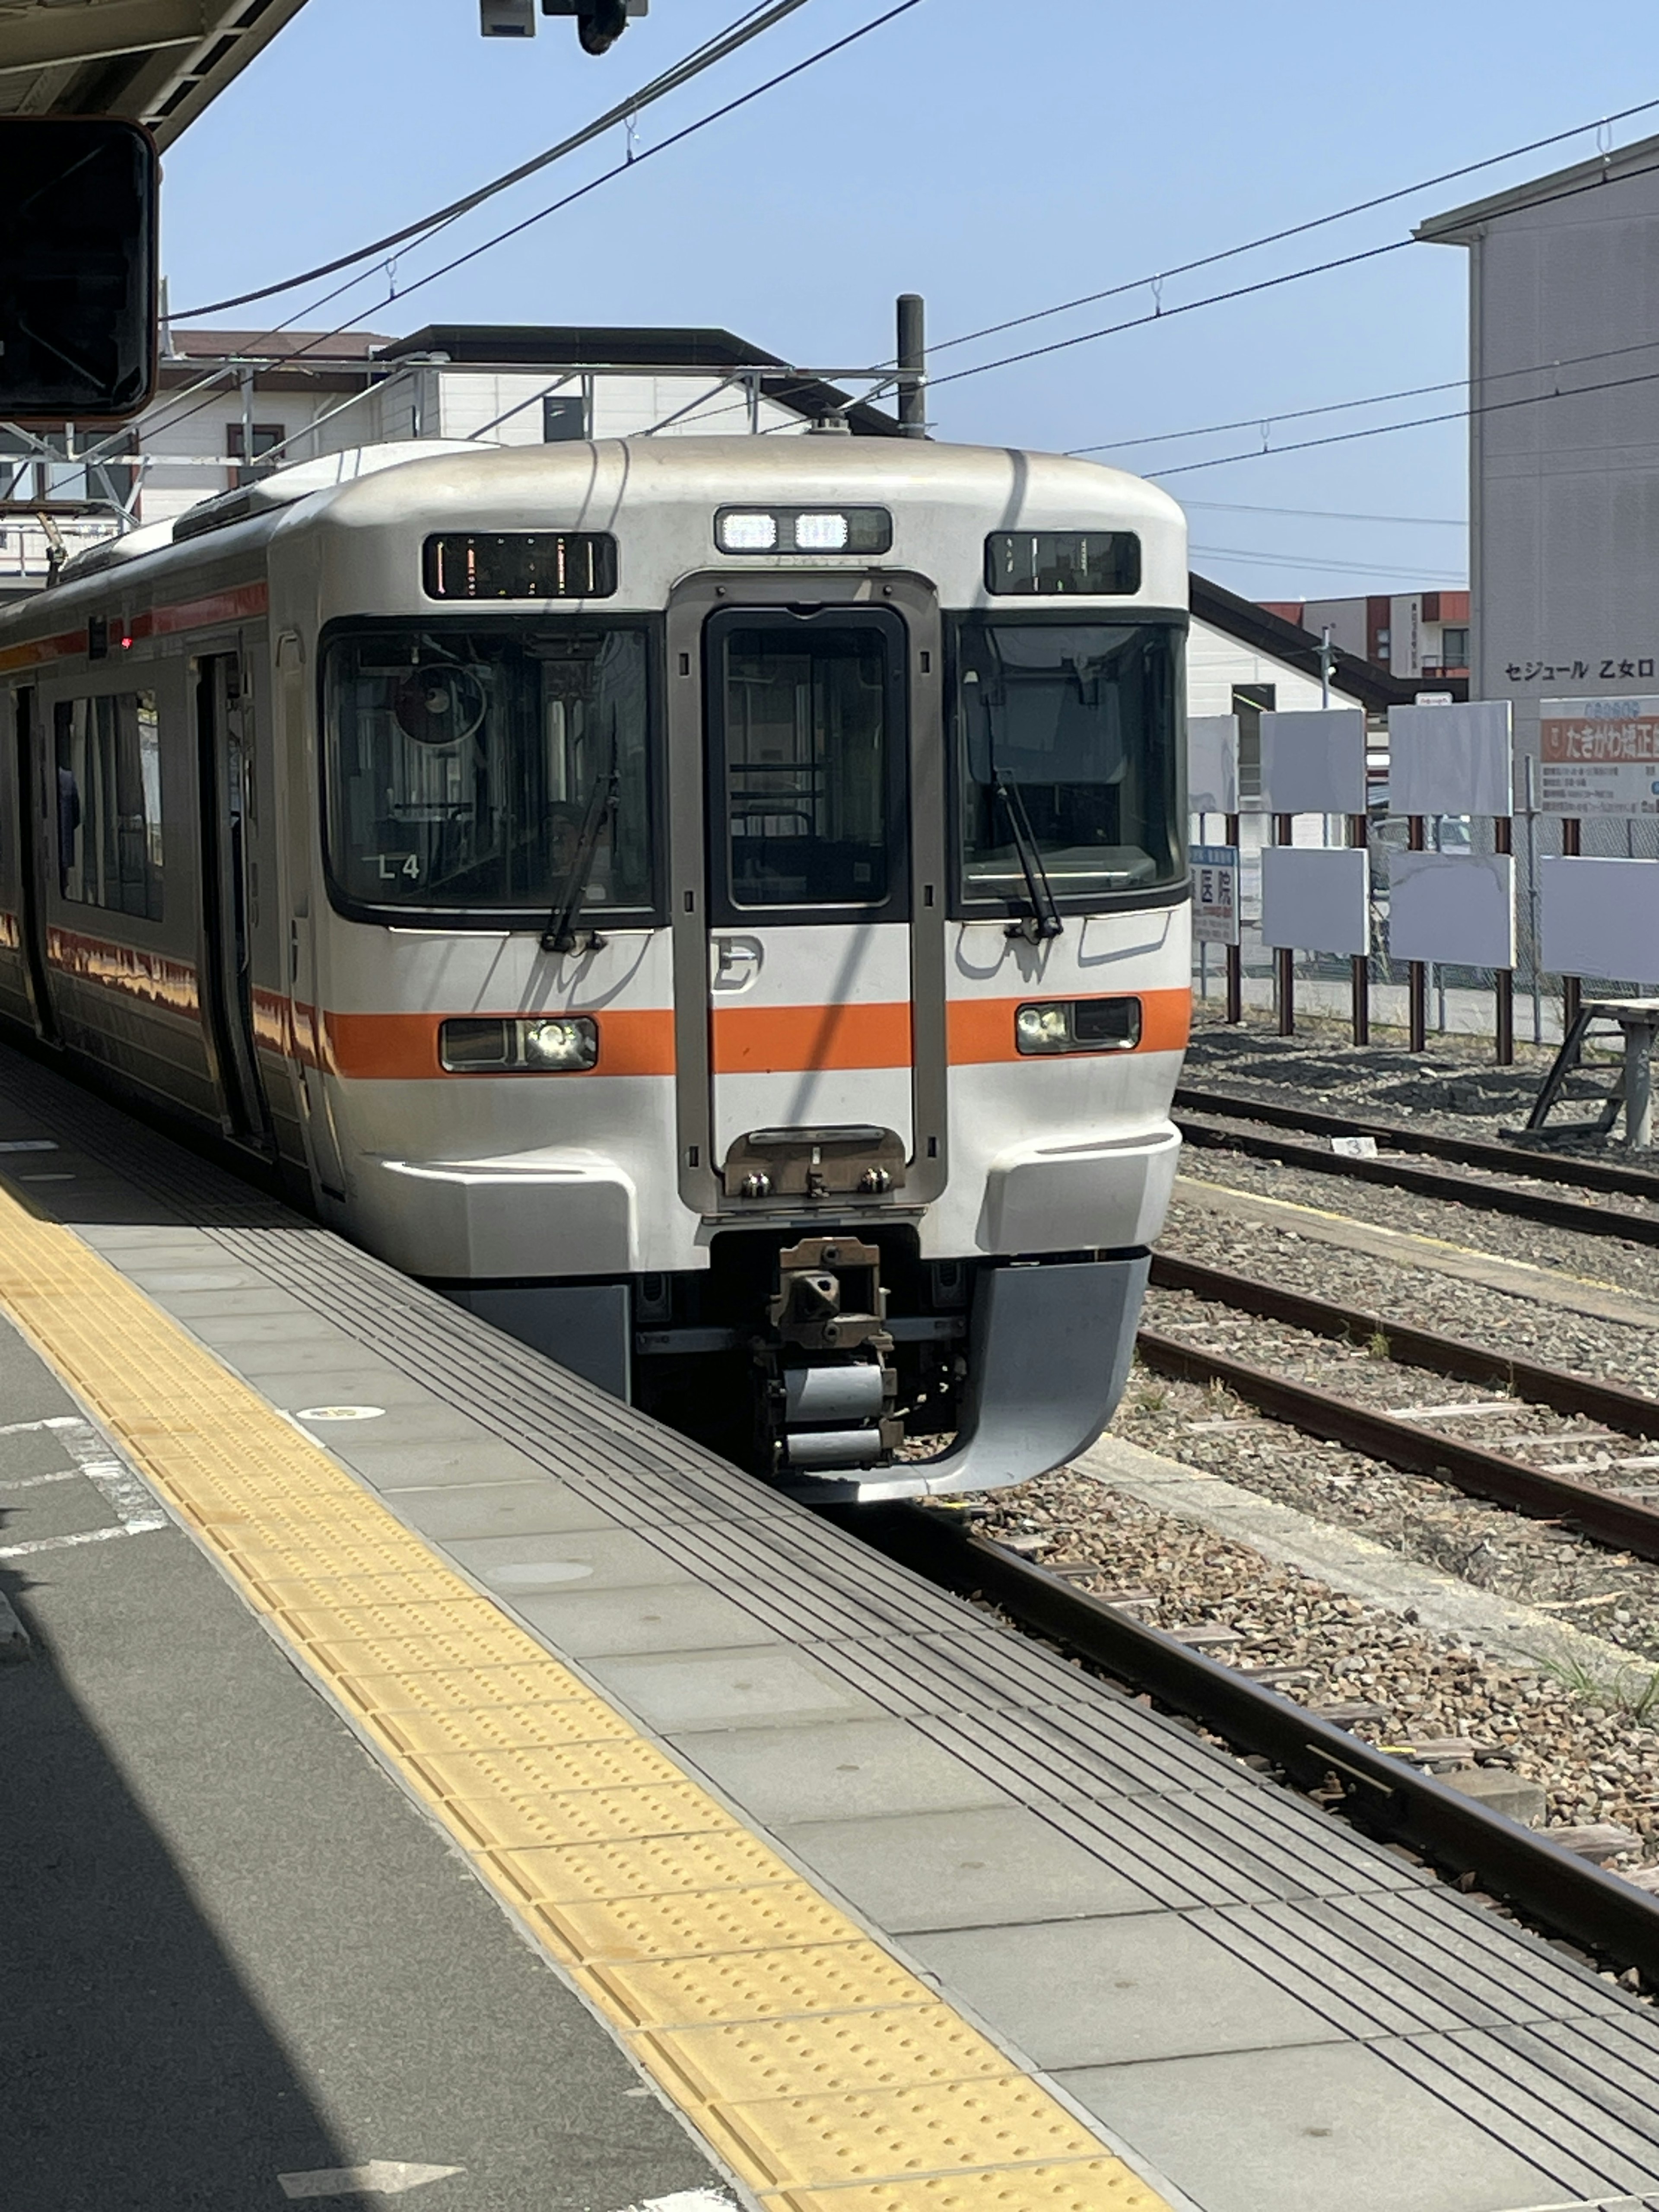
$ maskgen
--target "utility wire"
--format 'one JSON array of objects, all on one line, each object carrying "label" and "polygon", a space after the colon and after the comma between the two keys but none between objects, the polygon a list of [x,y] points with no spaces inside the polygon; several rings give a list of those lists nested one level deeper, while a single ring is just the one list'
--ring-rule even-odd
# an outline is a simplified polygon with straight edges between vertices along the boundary
[{"label": "utility wire", "polygon": [[1128,281],[943,341],[930,349],[937,353],[1060,314],[1218,264],[1396,202],[1474,173],[1659,107],[1657,98],[1548,136],[1390,191],[1135,280]]},{"label": "utility wire", "polygon": [[[899,0],[899,4],[653,145],[629,161],[625,160],[569,193],[401,288],[397,288],[335,328],[313,337],[308,343],[279,357],[284,370],[367,318],[490,250],[619,176],[631,171],[851,46],[921,3],[921,0]],[[155,428],[173,430],[215,402],[211,392],[197,406]],[[203,380],[204,386],[218,382],[227,372],[222,369]],[[306,309],[287,319],[290,324]]]},{"label": "utility wire", "polygon": [[1191,510],[1385,524],[1465,529],[1468,526],[1466,519],[1377,514],[1326,510],[1315,510],[1209,501],[1194,500],[1182,502]]},{"label": "utility wire", "polygon": [[1473,419],[1495,413],[1659,382],[1659,369],[1626,378],[1618,378],[1503,400],[1475,404],[1464,408],[1277,447],[1253,448],[1246,452],[1146,472],[1153,480],[1161,481],[1169,476],[1361,440],[1416,428]]},{"label": "utility wire", "polygon": [[[1072,457],[1184,440],[1246,428],[1267,428],[1273,425],[1468,387],[1468,375],[1431,384],[1307,408],[1261,412],[1251,416],[1176,432],[1129,438],[1068,450]],[[1490,384],[1520,377],[1542,374],[1658,349],[1659,338],[1573,356],[1559,356],[1539,364],[1486,372],[1482,381]]]},{"label": "utility wire", "polygon": [[[1413,234],[1404,238],[1178,305],[1165,310],[1156,295],[1153,312],[1120,323],[1034,347],[928,380],[932,390],[974,376],[1071,349],[1107,337],[1317,276],[1381,258],[1417,242]],[[1601,176],[1528,201],[1529,206],[1543,206],[1606,188],[1611,154],[1607,155]],[[1618,182],[1633,180],[1659,171],[1659,162],[1620,172]]]},{"label": "utility wire", "polygon": [[1151,312],[1118,323],[1028,349],[927,380],[930,392],[969,378],[1073,348],[1158,322],[1164,322],[1204,308],[1278,289],[1313,276],[1381,258],[1413,245],[1416,241],[1408,236],[1165,308],[1159,303]]},{"label": "utility wire", "polygon": [[[1231,559],[1254,565],[1268,565],[1375,578],[1393,578],[1413,576],[1422,581],[1421,570],[1288,554],[1263,553],[1241,549],[1192,544],[1188,550],[1200,558]],[[1462,588],[1459,586],[1429,586],[1432,588]]]},{"label": "utility wire", "polygon": [[504,191],[571,154],[687,83],[768,30],[806,3],[806,0],[775,0],[775,5],[753,9],[724,33],[703,44],[666,71],[572,135],[449,204],[359,248],[284,280],[213,302],[179,311],[169,319],[181,322],[258,301],[306,285],[450,224]]}]

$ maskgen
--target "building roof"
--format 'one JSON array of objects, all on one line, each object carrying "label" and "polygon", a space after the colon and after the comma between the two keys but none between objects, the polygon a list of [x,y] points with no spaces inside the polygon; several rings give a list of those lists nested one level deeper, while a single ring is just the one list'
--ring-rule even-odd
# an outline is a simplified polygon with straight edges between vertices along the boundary
[{"label": "building roof", "polygon": [[122,117],[144,124],[164,150],[298,11],[304,0],[11,0],[0,16],[0,115]]},{"label": "building roof", "polygon": [[806,372],[796,372],[781,357],[719,327],[546,326],[543,325],[429,325],[404,338],[381,342],[378,358],[392,362],[416,355],[445,355],[453,362],[497,367],[651,368],[665,373],[750,369],[760,372],[763,395],[811,420],[842,410],[854,434],[888,436],[902,434],[894,417]]},{"label": "building roof", "polygon": [[[1316,679],[1321,672],[1322,639],[1256,603],[1245,599],[1194,573],[1189,578],[1191,613],[1195,618]],[[1397,678],[1368,659],[1335,647],[1332,648],[1331,684],[1371,711],[1381,712],[1391,706],[1414,703],[1423,679]]]},{"label": "building roof", "polygon": [[245,359],[255,362],[283,361],[298,355],[313,360],[349,361],[367,364],[376,356],[398,342],[378,334],[358,331],[315,332],[295,330],[280,331],[185,330],[173,326],[168,330],[172,356],[208,360]]},{"label": "building roof", "polygon": [[1493,219],[1553,199],[1589,191],[1632,173],[1650,173],[1659,163],[1659,137],[1653,137],[1528,181],[1428,219],[1416,227],[1413,234],[1419,241],[1469,245],[1475,242],[1480,227]]}]

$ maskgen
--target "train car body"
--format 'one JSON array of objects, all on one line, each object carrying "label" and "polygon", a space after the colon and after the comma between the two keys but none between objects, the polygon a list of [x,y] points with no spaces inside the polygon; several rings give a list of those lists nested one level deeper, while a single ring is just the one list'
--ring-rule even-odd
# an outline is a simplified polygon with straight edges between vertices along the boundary
[{"label": "train car body", "polygon": [[1180,510],[1154,487],[1094,465],[1034,453],[812,434],[497,448],[381,447],[288,471],[82,558],[54,587],[0,618],[0,1013],[125,1088],[275,1164],[324,1220],[578,1370],[809,1496],[858,1500],[994,1486],[1053,1467],[1097,1434],[1117,1399],[1179,1143],[1168,1115],[1190,1011],[1182,715],[1187,551]]}]

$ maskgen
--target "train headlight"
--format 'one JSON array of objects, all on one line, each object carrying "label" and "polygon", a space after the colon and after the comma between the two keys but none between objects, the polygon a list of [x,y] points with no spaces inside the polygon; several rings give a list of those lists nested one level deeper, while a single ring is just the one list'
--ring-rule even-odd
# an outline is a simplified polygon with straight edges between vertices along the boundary
[{"label": "train headlight", "polygon": [[441,1066],[453,1073],[497,1073],[584,1072],[596,1066],[599,1055],[599,1024],[589,1017],[454,1018],[440,1024],[439,1054]]},{"label": "train headlight", "polygon": [[596,1063],[598,1056],[598,1029],[594,1021],[587,1018],[562,1018],[526,1021],[521,1024],[524,1064],[530,1068],[565,1072],[591,1069]]},{"label": "train headlight", "polygon": [[1028,1004],[1018,1007],[1015,1018],[1015,1041],[1020,1054],[1064,1054],[1133,1049],[1141,1035],[1141,1001],[1130,996],[1105,999]]},{"label": "train headlight", "polygon": [[1016,1039],[1019,1051],[1028,1054],[1069,1050],[1071,1039],[1067,1007],[1062,1004],[1021,1006],[1016,1016]]}]

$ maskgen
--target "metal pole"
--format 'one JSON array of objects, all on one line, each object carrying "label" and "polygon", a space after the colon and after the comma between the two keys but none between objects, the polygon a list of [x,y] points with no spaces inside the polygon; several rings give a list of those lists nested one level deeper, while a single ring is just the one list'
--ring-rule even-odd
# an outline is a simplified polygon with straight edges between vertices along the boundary
[{"label": "metal pole", "polygon": [[1654,1030],[1647,1021],[1625,1024],[1626,1050],[1625,1082],[1626,1139],[1628,1148],[1647,1150],[1652,1142],[1651,1056],[1654,1044]]},{"label": "metal pole", "polygon": [[[1295,1020],[1293,950],[1281,947],[1274,954],[1277,1034],[1283,1038],[1295,1035]],[[1273,841],[1277,845],[1290,845],[1292,836],[1292,817],[1287,814],[1274,815]]]},{"label": "metal pole", "polygon": [[[1237,1025],[1243,1021],[1242,944],[1235,943],[1225,946],[1226,1006],[1225,1018],[1228,1024]],[[1242,852],[1239,815],[1226,816],[1226,841],[1238,856],[1236,901],[1236,908],[1242,908]],[[1236,924],[1242,933],[1242,921],[1237,921],[1236,917]]]},{"label": "metal pole", "polygon": [[896,306],[897,415],[903,435],[914,438],[927,437],[926,390],[925,311],[922,295],[908,293],[898,296]]},{"label": "metal pole", "polygon": [[[1353,956],[1351,962],[1352,1026],[1352,1042],[1357,1046],[1367,1045],[1370,1041],[1369,1006],[1369,952]],[[1350,816],[1348,822],[1350,847],[1365,851],[1368,842],[1368,818],[1364,813]],[[1366,932],[1369,937],[1369,910]]]},{"label": "metal pole", "polygon": [[[1414,960],[1408,963],[1407,978],[1408,1024],[1408,1051],[1419,1054],[1426,1050],[1427,976],[1425,963]],[[1407,849],[1417,853],[1425,849],[1425,818],[1417,815],[1407,818]]]},{"label": "metal pole", "polygon": [[1328,708],[1330,702],[1330,678],[1334,653],[1332,643],[1332,629],[1329,623],[1323,625],[1319,655],[1321,674],[1322,708]]},{"label": "metal pole", "polygon": [[[1504,969],[1494,972],[1496,1064],[1503,1067],[1515,1064],[1514,1013],[1514,977],[1512,969]],[[1500,855],[1513,854],[1513,827],[1511,818],[1506,816],[1494,819],[1494,850]]]},{"label": "metal pole", "polygon": [[248,483],[254,482],[252,472],[254,436],[253,418],[254,398],[254,371],[244,370],[240,381],[242,439],[242,460],[245,475],[240,480]]},{"label": "metal pole", "polygon": [[[1577,976],[1563,977],[1563,1036],[1570,1031],[1579,1013],[1582,1000],[1582,981]],[[1563,856],[1576,857],[1581,854],[1581,823],[1577,817],[1564,817],[1561,822],[1561,843]]]}]

